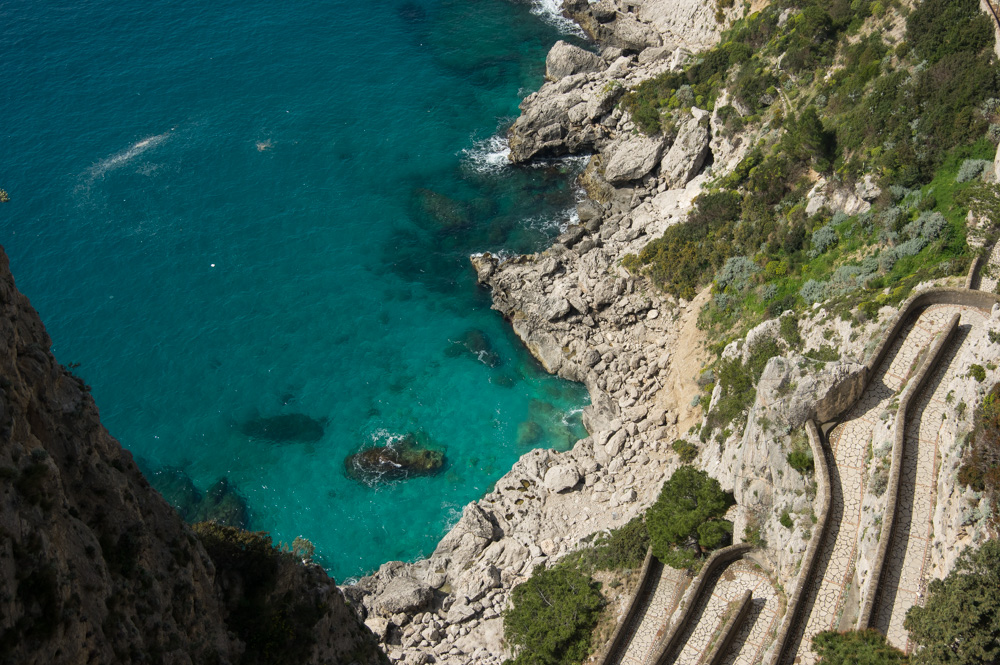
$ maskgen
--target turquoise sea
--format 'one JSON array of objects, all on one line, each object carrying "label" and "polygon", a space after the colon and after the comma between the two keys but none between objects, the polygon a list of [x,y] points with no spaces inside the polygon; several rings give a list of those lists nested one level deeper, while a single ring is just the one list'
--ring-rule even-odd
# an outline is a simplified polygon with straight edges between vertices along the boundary
[{"label": "turquoise sea", "polygon": [[[105,425],[141,462],[156,487],[182,476],[203,493],[223,477],[246,500],[250,525],[286,542],[301,534],[315,543],[319,559],[339,580],[369,571],[385,561],[427,555],[466,503],[481,496],[529,448],[565,448],[583,434],[579,413],[588,400],[584,388],[546,375],[526,353],[475,281],[467,256],[476,251],[528,252],[542,248],[572,216],[576,161],[523,169],[506,166],[501,137],[521,97],[542,84],[545,52],[568,31],[539,4],[497,0],[304,0],[279,4],[257,0],[109,2],[7,0],[0,5],[4,84],[0,89],[0,184],[13,199],[0,207],[0,236],[20,288],[39,311],[53,339],[55,355],[91,385]],[[368,485],[346,477],[345,455],[410,433],[444,450],[446,465],[438,475]],[[293,415],[296,426],[281,441],[259,435],[261,419]]]}]

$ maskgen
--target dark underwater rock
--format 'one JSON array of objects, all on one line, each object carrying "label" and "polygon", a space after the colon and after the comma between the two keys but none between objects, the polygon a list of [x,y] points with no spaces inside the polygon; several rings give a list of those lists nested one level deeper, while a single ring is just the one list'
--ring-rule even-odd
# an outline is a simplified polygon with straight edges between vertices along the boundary
[{"label": "dark underwater rock", "polygon": [[222,525],[245,529],[249,523],[249,513],[246,501],[229,483],[227,478],[222,478],[206,492],[205,496],[198,505],[191,522],[214,521]]},{"label": "dark underwater rock", "polygon": [[243,423],[240,429],[245,435],[255,438],[278,442],[315,442],[322,438],[324,431],[324,422],[305,415],[296,413],[269,417],[259,417],[251,419]]},{"label": "dark underwater rock", "polygon": [[492,368],[501,365],[500,356],[494,351],[489,338],[482,330],[473,328],[466,331],[457,339],[452,341],[445,351],[446,356],[457,357],[465,353],[471,354],[484,364]]},{"label": "dark underwater rock", "polygon": [[182,469],[175,467],[164,467],[151,473],[147,468],[143,468],[144,473],[148,476],[151,483],[167,502],[176,509],[181,518],[188,522],[195,521],[194,516],[202,499],[201,493],[195,486],[192,480]]},{"label": "dark underwater rock", "polygon": [[416,188],[414,192],[417,199],[419,209],[422,214],[433,221],[435,225],[442,229],[455,230],[468,227],[472,222],[472,217],[468,204],[426,188]]},{"label": "dark underwater rock", "polygon": [[444,467],[444,455],[442,451],[426,447],[418,442],[417,435],[408,434],[383,446],[377,446],[365,449],[347,457],[344,463],[348,477],[370,484],[377,482],[406,479],[410,477],[435,474]]},{"label": "dark underwater rock", "polygon": [[406,2],[397,9],[398,16],[406,22],[413,24],[423,22],[426,18],[426,12],[422,6],[414,2]]}]

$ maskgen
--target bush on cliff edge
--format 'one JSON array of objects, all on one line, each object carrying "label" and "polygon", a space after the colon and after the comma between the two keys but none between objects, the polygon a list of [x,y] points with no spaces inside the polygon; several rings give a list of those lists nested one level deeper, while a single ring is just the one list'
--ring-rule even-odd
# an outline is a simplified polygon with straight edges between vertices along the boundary
[{"label": "bush on cliff edge", "polygon": [[682,466],[665,482],[657,500],[647,511],[646,520],[654,555],[662,562],[676,568],[700,568],[700,559],[707,552],[722,546],[730,540],[733,524],[721,518],[732,504],[732,497],[724,492],[718,482],[705,473],[690,466]]},{"label": "bush on cliff edge", "polygon": [[558,565],[550,569],[539,566],[534,570],[531,578],[513,589],[511,596],[512,604],[503,615],[506,640],[516,649],[517,655],[509,665],[577,665],[589,655],[591,636],[603,603],[599,584],[571,565]]}]

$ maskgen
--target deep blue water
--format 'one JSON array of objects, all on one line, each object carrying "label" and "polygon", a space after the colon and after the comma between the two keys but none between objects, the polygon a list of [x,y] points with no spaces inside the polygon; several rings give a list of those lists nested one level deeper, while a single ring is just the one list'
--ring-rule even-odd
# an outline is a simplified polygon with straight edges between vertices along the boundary
[{"label": "deep blue water", "polygon": [[[528,357],[476,283],[466,257],[477,250],[533,251],[542,247],[568,218],[574,201],[573,163],[524,170],[505,166],[496,135],[516,114],[519,97],[541,84],[547,48],[563,35],[524,4],[503,0],[412,0],[263,2],[255,0],[108,2],[6,0],[0,4],[0,44],[6,81],[0,89],[0,184],[13,199],[0,207],[0,236],[19,286],[38,309],[54,341],[54,352],[90,384],[106,426],[152,473],[165,467],[183,469],[201,492],[224,476],[248,502],[251,528],[268,530],[280,542],[302,535],[315,542],[321,561],[339,578],[361,574],[388,560],[428,554],[465,503],[479,497],[531,446],[566,447],[582,434],[579,413],[587,398],[582,387],[547,376]],[[343,458],[362,447],[415,431],[445,450],[446,467],[439,475],[371,486],[347,478]],[[302,413],[323,426],[319,440],[275,442],[247,435],[246,424],[256,418]],[[492,352],[474,354],[485,342]]]}]

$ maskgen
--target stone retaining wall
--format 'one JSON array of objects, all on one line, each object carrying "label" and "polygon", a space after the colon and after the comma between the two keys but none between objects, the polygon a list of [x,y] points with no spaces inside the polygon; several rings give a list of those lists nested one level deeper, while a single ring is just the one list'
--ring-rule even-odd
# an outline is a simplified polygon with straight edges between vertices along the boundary
[{"label": "stone retaining wall", "polygon": [[866,628],[870,626],[879,585],[886,562],[886,557],[896,524],[897,506],[902,460],[905,443],[905,423],[909,417],[911,404],[926,384],[944,353],[950,340],[957,329],[961,314],[956,313],[940,336],[932,344],[927,356],[901,397],[894,424],[894,437],[885,517],[876,552],[872,574],[869,580],[858,622],[858,628]]},{"label": "stone retaining wall", "polygon": [[723,548],[714,552],[704,564],[698,575],[692,583],[681,602],[682,608],[677,618],[671,625],[669,630],[653,651],[655,655],[652,661],[655,665],[664,665],[671,654],[678,647],[684,628],[691,619],[699,598],[702,594],[713,573],[737,559],[741,558],[753,548],[750,544],[742,543]]},{"label": "stone retaining wall", "polygon": [[814,573],[821,544],[829,523],[832,494],[828,464],[820,433],[814,421],[810,420],[805,425],[812,453],[814,458],[817,487],[817,496],[823,500],[817,515],[817,523],[802,561],[801,567],[781,625],[776,636],[776,644],[768,665],[775,665],[779,662],[794,623],[798,616],[803,597],[809,581]]},{"label": "stone retaining wall", "polygon": [[708,665],[720,665],[726,655],[728,648],[736,637],[744,621],[752,608],[752,591],[746,590],[740,600],[737,612],[733,614],[722,628],[720,637],[704,662]]},{"label": "stone retaining wall", "polygon": [[875,369],[879,366],[907,321],[910,315],[924,308],[934,304],[947,304],[977,307],[989,311],[996,304],[1000,303],[1000,295],[973,290],[952,288],[936,288],[923,291],[910,297],[901,307],[894,322],[886,331],[882,341],[872,358],[866,364],[866,385]]},{"label": "stone retaining wall", "polygon": [[619,650],[627,647],[626,640],[628,636],[627,628],[636,617],[637,611],[643,606],[642,599],[650,593],[660,574],[663,565],[655,562],[651,546],[647,551],[639,576],[639,580],[625,613],[619,622],[610,640],[600,656],[596,661],[597,665],[607,665],[615,661]]}]

